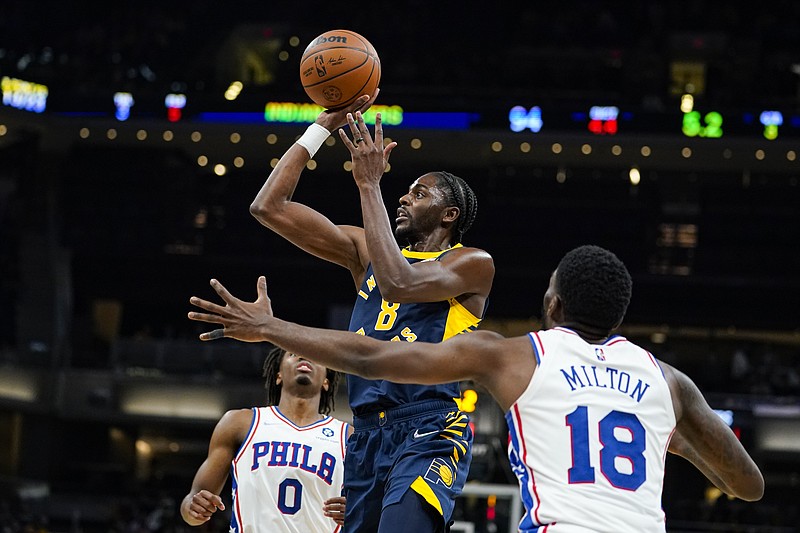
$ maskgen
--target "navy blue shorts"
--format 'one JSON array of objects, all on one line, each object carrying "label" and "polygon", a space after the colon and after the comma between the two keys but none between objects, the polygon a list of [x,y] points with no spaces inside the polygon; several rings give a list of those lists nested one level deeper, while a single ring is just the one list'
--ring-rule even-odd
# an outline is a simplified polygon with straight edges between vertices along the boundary
[{"label": "navy blue shorts", "polygon": [[445,524],[449,522],[457,496],[461,493],[471,463],[473,435],[467,415],[459,411],[454,401],[433,400],[408,404],[381,412],[353,418],[354,434],[348,439],[345,465],[344,490],[347,502],[344,530],[349,533],[377,530],[383,508],[398,502],[409,488],[416,492],[441,515]]}]

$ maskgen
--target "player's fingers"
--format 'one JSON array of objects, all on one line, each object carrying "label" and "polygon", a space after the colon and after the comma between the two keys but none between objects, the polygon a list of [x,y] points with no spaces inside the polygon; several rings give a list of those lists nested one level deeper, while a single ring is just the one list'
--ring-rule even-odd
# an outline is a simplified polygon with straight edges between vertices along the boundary
[{"label": "player's fingers", "polygon": [[387,164],[388,164],[391,152],[397,146],[397,142],[391,142],[390,144],[385,147],[384,148],[384,159]]},{"label": "player's fingers", "polygon": [[217,508],[221,510],[225,510],[225,506],[219,495],[213,495],[212,499],[211,497],[211,502],[215,507],[214,512]]},{"label": "player's fingers", "polygon": [[340,137],[344,145],[353,153],[355,149],[355,147],[347,134],[344,130],[340,128],[338,131]]},{"label": "player's fingers", "polygon": [[362,105],[355,108],[363,112],[367,111],[374,103],[381,89],[376,88],[372,95],[368,95],[368,100]]},{"label": "player's fingers", "polygon": [[371,148],[379,145],[377,138],[373,141],[373,138],[366,123],[365,123],[363,115],[359,110],[356,114],[357,121],[357,126],[359,130],[357,134],[359,138],[363,139],[364,144]]},{"label": "player's fingers", "polygon": [[224,326],[227,320],[220,316],[215,314],[203,313],[192,311],[190,311],[187,315],[190,320],[191,320],[213,324],[220,324]]},{"label": "player's fingers", "polygon": [[216,501],[218,500],[221,502],[219,496],[204,490],[202,490],[194,495],[192,498],[193,509],[199,517],[209,518],[217,509]]},{"label": "player's fingers", "polygon": [[358,138],[359,136],[359,131],[353,115],[352,113],[348,113],[346,118],[351,132],[354,138]]},{"label": "player's fingers", "polygon": [[225,307],[219,305],[209,301],[194,296],[190,298],[190,303],[195,306],[205,310],[211,313],[222,314],[225,312]]},{"label": "player's fingers", "polygon": [[359,134],[366,140],[371,140],[371,136],[368,128],[364,120],[363,114],[361,111],[357,111],[355,115],[356,115],[357,125]]},{"label": "player's fingers", "polygon": [[190,509],[189,513],[193,518],[204,521],[204,522],[210,520],[212,514],[204,510],[199,512],[192,509]]},{"label": "player's fingers", "polygon": [[211,285],[220,297],[228,304],[234,303],[238,301],[238,298],[234,297],[219,281],[215,279],[211,279],[210,282]]},{"label": "player's fingers", "polygon": [[365,105],[367,109],[371,99],[373,98],[370,95],[366,94],[361,96],[354,102],[353,109],[356,110],[366,110]]},{"label": "player's fingers", "polygon": [[346,498],[343,496],[335,496],[325,500],[324,504],[340,504],[344,505],[346,502]]},{"label": "player's fingers", "polygon": [[267,289],[267,285],[265,276],[259,276],[257,283],[257,293],[259,302],[268,299]]},{"label": "player's fingers", "polygon": [[223,329],[219,329],[208,332],[203,333],[199,335],[199,339],[203,341],[211,341],[220,339],[225,337],[225,332],[224,327]]},{"label": "player's fingers", "polygon": [[383,144],[383,133],[381,115],[380,113],[377,113],[375,119],[375,144]]}]

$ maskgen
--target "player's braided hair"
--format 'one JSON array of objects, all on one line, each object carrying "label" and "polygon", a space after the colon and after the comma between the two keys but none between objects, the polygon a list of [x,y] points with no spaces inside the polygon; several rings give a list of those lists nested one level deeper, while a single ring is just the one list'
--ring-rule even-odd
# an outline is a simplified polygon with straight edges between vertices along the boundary
[{"label": "player's braided hair", "polygon": [[620,259],[610,251],[594,245],[584,245],[570,251],[561,259],[556,272],[556,288],[563,302],[565,319],[604,329],[609,332],[621,322],[626,312],[631,297],[632,287],[631,277],[627,269]]},{"label": "player's braided hair", "polygon": [[[278,405],[280,401],[282,388],[282,384],[276,384],[277,377],[283,357],[287,352],[283,349],[276,346],[267,354],[263,367],[263,376],[265,379],[265,388],[267,392],[267,405]],[[335,396],[339,377],[339,373],[330,369],[326,369],[326,377],[329,383],[328,391],[321,389],[320,402],[318,412],[321,414],[328,415],[333,411],[335,403]]]},{"label": "player's braided hair", "polygon": [[437,183],[441,188],[445,195],[445,201],[448,206],[453,205],[458,207],[460,213],[455,223],[453,230],[453,234],[454,244],[460,242],[465,234],[474,222],[477,214],[477,197],[465,180],[446,171],[436,171],[432,173],[437,177]]}]

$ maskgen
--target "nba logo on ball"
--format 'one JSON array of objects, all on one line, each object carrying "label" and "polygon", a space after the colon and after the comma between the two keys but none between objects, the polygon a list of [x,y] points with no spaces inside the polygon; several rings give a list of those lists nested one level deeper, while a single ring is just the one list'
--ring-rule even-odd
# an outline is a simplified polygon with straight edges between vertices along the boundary
[{"label": "nba logo on ball", "polygon": [[300,76],[302,85],[306,93],[314,103],[329,109],[344,107],[351,104],[359,97],[365,94],[373,94],[380,81],[381,71],[380,60],[372,44],[359,34],[348,30],[333,30],[324,33],[313,39],[302,55],[300,66]]}]

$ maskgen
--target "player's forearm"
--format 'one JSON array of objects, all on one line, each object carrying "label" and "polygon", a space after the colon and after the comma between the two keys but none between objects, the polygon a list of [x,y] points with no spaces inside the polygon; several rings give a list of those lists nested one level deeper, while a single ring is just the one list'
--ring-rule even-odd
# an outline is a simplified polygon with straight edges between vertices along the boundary
[{"label": "player's forearm", "polygon": [[728,494],[746,501],[756,501],[762,499],[764,488],[764,482],[762,474],[755,463],[744,449],[740,442],[733,437],[724,447],[720,454],[723,464],[719,466],[710,465],[718,479],[726,486],[724,487],[716,485],[722,490]]},{"label": "player's forearm", "polygon": [[763,496],[764,483],[763,478],[757,466],[743,446],[728,428],[715,419],[710,419],[704,427],[696,427],[688,432],[685,438],[679,429],[670,446],[670,450],[690,461],[718,488],[727,494],[748,501],[759,500]]},{"label": "player's forearm", "polygon": [[399,249],[393,233],[388,213],[383,200],[380,189],[377,185],[359,185],[366,241],[370,258],[378,285],[384,298],[388,301],[393,301],[391,296],[394,292],[403,290],[409,283],[408,277],[413,273],[411,267],[405,259]]},{"label": "player's forearm", "polygon": [[709,481],[726,494],[733,495],[733,491],[714,471],[703,459],[689,444],[686,440],[682,439],[677,432],[670,445],[669,451],[674,454],[679,456],[685,459],[691,463],[706,476]]},{"label": "player's forearm", "polygon": [[392,343],[381,341],[351,332],[322,329],[304,326],[274,318],[260,326],[260,334],[264,340],[333,370],[361,376],[367,378],[400,379],[399,368],[391,354]]},{"label": "player's forearm", "polygon": [[263,224],[269,227],[274,224],[283,207],[290,202],[300,178],[302,172],[310,158],[309,154],[306,149],[298,144],[294,144],[287,151],[275,167],[251,204],[250,213]]}]

